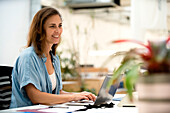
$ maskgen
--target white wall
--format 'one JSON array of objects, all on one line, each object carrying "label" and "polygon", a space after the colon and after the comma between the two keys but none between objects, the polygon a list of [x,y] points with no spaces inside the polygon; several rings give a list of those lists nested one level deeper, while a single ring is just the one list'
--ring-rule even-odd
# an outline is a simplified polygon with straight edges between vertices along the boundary
[{"label": "white wall", "polygon": [[[80,58],[79,63],[82,64],[92,64],[96,67],[100,67],[109,56],[109,54],[112,54],[118,51],[125,51],[135,47],[142,47],[138,45],[131,43],[113,44],[112,41],[118,39],[133,39],[138,40],[145,41],[144,39],[137,37],[139,36],[133,37],[133,36],[131,27],[130,22],[127,21],[123,14],[123,12],[114,12],[109,15],[109,14],[103,15],[105,14],[96,13],[94,14],[102,16],[100,16],[92,18],[89,13],[76,13],[76,11],[72,11],[68,10],[70,9],[57,7],[61,13],[63,17],[63,27],[62,42],[59,47],[58,50],[59,51],[65,52],[67,48],[74,50],[74,47],[79,53]],[[112,70],[120,64],[121,58],[115,58],[104,67],[106,67],[110,70]],[[105,20],[106,16],[117,15],[114,13],[118,13],[119,18],[115,19],[111,17],[111,19],[109,20]],[[154,38],[156,39],[154,34],[149,34],[149,38]],[[64,56],[68,57],[70,55],[68,54]],[[77,27],[78,25],[79,30],[78,32]],[[84,32],[87,31],[87,34]]]},{"label": "white wall", "polygon": [[[40,9],[40,0],[36,2],[34,2],[30,0],[0,0],[0,65],[9,65],[13,66],[15,62],[15,61],[19,54],[22,48],[26,45],[28,29],[30,24],[30,18],[31,20],[33,13],[36,11],[34,10]],[[38,5],[32,5],[33,3]]]},{"label": "white wall", "polygon": [[[100,67],[109,56],[110,55],[118,51],[122,50],[127,50],[132,47],[134,47],[134,45],[132,44],[127,46],[127,44],[114,44],[110,43],[114,40],[119,39],[131,39],[130,22],[124,23],[119,22],[115,19],[111,20],[106,20],[105,16],[101,16],[92,18],[89,13],[87,14],[80,13],[75,13],[74,10],[71,14],[69,9],[65,8],[56,8],[61,12],[63,19],[63,27],[62,42],[59,47],[58,51],[66,52],[66,49],[70,48],[73,52],[74,48],[79,52],[80,59],[79,62],[81,64],[93,64],[95,68],[96,67]],[[120,59],[114,59],[113,62],[107,63],[109,64],[104,66],[107,67],[112,70],[113,70],[114,65],[116,68],[116,63],[120,63]],[[64,56],[68,57],[70,55],[68,54]],[[77,29],[77,25],[79,29],[78,31]],[[119,19],[124,19],[123,17]],[[95,13],[98,14],[100,13]],[[112,15],[111,13],[110,16]]]},{"label": "white wall", "polygon": [[[130,23],[124,24],[115,20],[105,20],[104,18],[109,15],[104,15],[104,16],[92,19],[90,15],[70,13],[71,11],[66,8],[58,8],[61,13],[63,17],[63,37],[62,42],[58,49],[60,51],[66,51],[66,49],[75,47],[80,53],[80,64],[94,64],[95,67],[100,67],[101,65],[108,57],[107,53],[113,53],[120,50],[126,50],[132,47],[137,46],[130,43],[122,44],[112,44],[111,41],[117,39],[125,39],[132,38],[131,30],[130,27]],[[20,52],[19,50],[26,45],[26,41],[28,30],[30,24],[30,20],[40,7],[40,0],[0,0],[0,65],[13,65]],[[115,64],[115,60],[119,62],[119,59],[115,59],[114,61],[109,63],[108,68],[112,68]],[[99,51],[98,55],[90,56],[88,52]],[[78,34],[76,26],[79,26],[79,32]],[[88,32],[85,35],[85,29]],[[104,50],[106,52],[99,53]],[[116,15],[114,12],[112,16]],[[168,9],[168,13],[170,12]],[[119,13],[116,14],[120,15]]]}]

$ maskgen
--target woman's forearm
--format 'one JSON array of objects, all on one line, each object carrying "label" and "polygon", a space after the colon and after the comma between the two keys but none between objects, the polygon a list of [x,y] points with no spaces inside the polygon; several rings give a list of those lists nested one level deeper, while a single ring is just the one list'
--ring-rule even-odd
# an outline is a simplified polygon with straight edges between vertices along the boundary
[{"label": "woman's forearm", "polygon": [[69,92],[62,90],[60,90],[60,94],[74,94],[74,92]]},{"label": "woman's forearm", "polygon": [[34,103],[43,104],[51,105],[54,104],[58,104],[68,102],[73,100],[73,96],[71,95],[61,95],[51,94],[44,92],[40,92],[39,94],[35,94],[34,101]]},{"label": "woman's forearm", "polygon": [[28,84],[25,88],[28,96],[34,105],[35,104],[45,104],[49,105],[54,104],[58,104],[68,102],[74,100],[74,96],[70,94],[71,95],[63,95],[65,94],[61,95],[51,94],[44,92],[42,92],[35,88],[34,85],[30,84]]},{"label": "woman's forearm", "polygon": [[48,105],[59,104],[71,101],[77,101],[82,99],[91,100],[95,101],[96,98],[94,94],[88,92],[74,93],[64,92],[66,91],[61,90],[59,95],[47,93],[46,92],[42,92],[35,88],[36,87],[32,84],[27,84],[29,85],[25,86],[25,89],[28,96],[33,104],[43,104]]}]

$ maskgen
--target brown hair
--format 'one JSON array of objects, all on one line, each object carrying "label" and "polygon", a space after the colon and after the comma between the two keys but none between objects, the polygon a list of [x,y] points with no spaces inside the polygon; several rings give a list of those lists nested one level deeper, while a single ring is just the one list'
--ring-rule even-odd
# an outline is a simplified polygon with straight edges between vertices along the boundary
[{"label": "brown hair", "polygon": [[[37,55],[39,56],[43,56],[45,46],[44,48],[44,46],[46,34],[44,27],[43,27],[46,20],[50,17],[54,15],[59,15],[62,20],[61,14],[54,8],[50,7],[46,7],[44,8],[43,8],[36,13],[32,21],[29,32],[28,37],[27,47],[33,46]],[[59,44],[54,44],[51,49],[52,49],[52,52],[55,56],[56,54],[56,49],[58,45]]]}]

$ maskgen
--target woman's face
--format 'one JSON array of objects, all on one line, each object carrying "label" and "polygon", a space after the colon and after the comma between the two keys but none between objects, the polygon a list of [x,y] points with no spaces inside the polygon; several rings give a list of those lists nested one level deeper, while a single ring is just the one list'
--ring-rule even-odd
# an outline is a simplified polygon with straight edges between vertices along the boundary
[{"label": "woman's face", "polygon": [[60,38],[62,33],[62,21],[59,15],[54,15],[50,17],[45,21],[44,27],[46,34],[46,44],[48,44],[52,46],[54,44],[58,44],[60,42]]}]

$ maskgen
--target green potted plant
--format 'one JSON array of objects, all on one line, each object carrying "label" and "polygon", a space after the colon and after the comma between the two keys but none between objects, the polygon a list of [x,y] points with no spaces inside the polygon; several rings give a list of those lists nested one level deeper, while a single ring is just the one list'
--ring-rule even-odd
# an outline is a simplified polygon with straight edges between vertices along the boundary
[{"label": "green potted plant", "polygon": [[60,61],[61,71],[63,87],[64,90],[70,92],[76,92],[81,90],[79,86],[80,86],[81,83],[79,81],[80,77],[79,70],[78,72],[77,68],[79,64],[77,60],[77,56],[76,58],[77,53],[73,51],[70,50],[72,49],[68,49],[68,50],[63,51],[65,52],[61,51],[57,51],[56,53],[59,57]]},{"label": "green potted plant", "polygon": [[[166,39],[168,40],[160,41],[148,41],[148,44],[146,45],[138,41],[132,40],[117,40],[113,41],[113,43],[132,42],[137,43],[143,46],[145,48],[135,48],[130,50],[126,52],[124,52],[124,57],[122,61],[120,66],[116,69],[115,69],[113,73],[112,79],[111,81],[113,81],[118,78],[120,74],[125,74],[125,87],[127,88],[127,92],[131,101],[133,101],[133,97],[134,85],[137,90],[138,94],[139,110],[141,113],[145,112],[146,113],[152,113],[156,112],[160,113],[165,112],[169,112],[170,110],[169,105],[170,107],[170,94],[169,96],[170,90],[170,36]],[[108,86],[112,84],[111,82]],[[143,72],[140,70],[144,70]]]},{"label": "green potted plant", "polygon": [[70,51],[72,50],[66,50],[66,53],[67,51],[70,55],[70,57],[62,57],[60,56],[64,53],[61,51],[57,51],[57,55],[58,55],[60,59],[61,67],[62,79],[63,81],[71,79],[77,79],[79,76],[79,72],[77,71],[77,67],[78,63],[76,59],[76,53],[72,52]]}]

